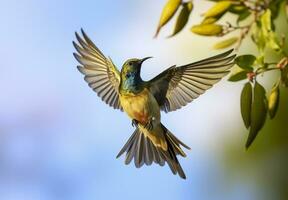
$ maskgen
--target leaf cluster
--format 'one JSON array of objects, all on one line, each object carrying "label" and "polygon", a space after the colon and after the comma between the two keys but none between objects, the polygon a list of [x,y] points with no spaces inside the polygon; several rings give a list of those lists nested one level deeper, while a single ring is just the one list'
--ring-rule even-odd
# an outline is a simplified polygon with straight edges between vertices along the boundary
[{"label": "leaf cluster", "polygon": [[[238,37],[234,36],[226,38],[217,43],[213,47],[216,49],[220,49],[227,48],[234,45],[237,49],[245,37],[250,33],[253,40],[258,47],[263,50],[267,46],[278,51],[281,51],[281,45],[274,32],[275,30],[275,26],[273,22],[278,16],[280,9],[288,5],[287,1],[283,0],[207,0],[215,3],[212,6],[208,8],[206,12],[202,13],[203,18],[201,22],[190,27],[190,31],[198,35],[207,36],[213,36],[222,37],[228,35],[232,32],[238,31]],[[163,27],[175,16],[177,17],[174,27],[174,29],[170,37],[174,36],[183,30],[189,20],[189,18],[194,6],[193,0],[186,1],[180,0],[168,0],[162,11],[155,36],[156,38]],[[236,20],[233,24],[230,22],[220,23],[220,21],[227,13],[236,16]],[[288,9],[285,9],[287,13],[288,17]]]},{"label": "leaf cluster", "polygon": [[[222,49],[233,46],[237,49],[242,45],[242,41],[246,38],[250,38],[258,49],[258,53],[254,55],[248,54],[238,56],[235,60],[236,66],[228,80],[232,82],[246,81],[241,93],[240,103],[241,113],[245,126],[249,131],[249,135],[246,144],[246,149],[250,146],[264,125],[268,114],[272,120],[277,113],[280,99],[280,87],[287,89],[288,85],[288,55],[286,51],[285,38],[288,33],[280,35],[276,31],[277,28],[275,22],[280,12],[284,12],[287,18],[286,23],[282,25],[287,27],[288,15],[288,0],[208,0],[214,3],[202,15],[201,23],[193,25],[190,29],[192,33],[206,37],[226,37],[213,45],[213,49]],[[187,1],[179,0],[168,0],[162,12],[155,36],[156,38],[160,31],[174,16],[178,16],[173,31],[170,38],[181,32],[188,23],[194,5],[192,0]],[[268,93],[259,80],[259,75],[263,75],[270,71],[278,71],[278,76]],[[266,50],[278,54],[279,60],[271,62],[268,61]],[[219,20],[228,14],[235,16],[236,20],[227,22],[224,24]],[[232,32],[238,33],[229,37]]]}]

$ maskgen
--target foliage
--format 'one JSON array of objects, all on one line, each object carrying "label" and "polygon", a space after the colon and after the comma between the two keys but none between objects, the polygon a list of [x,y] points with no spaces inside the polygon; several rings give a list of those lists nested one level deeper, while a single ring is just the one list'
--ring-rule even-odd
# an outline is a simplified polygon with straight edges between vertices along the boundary
[{"label": "foliage", "polygon": [[[234,46],[237,51],[245,38],[250,38],[256,46],[258,51],[257,55],[246,54],[238,56],[235,60],[236,67],[234,71],[228,80],[232,82],[247,80],[242,91],[240,100],[241,114],[246,128],[250,130],[246,145],[246,149],[250,146],[265,123],[267,114],[272,120],[277,112],[280,99],[280,86],[288,88],[288,55],[284,48],[288,48],[285,42],[285,38],[288,34],[278,34],[275,22],[281,12],[285,12],[287,20],[284,26],[287,26],[288,16],[288,0],[210,0],[214,4],[202,15],[203,20],[198,24],[192,26],[190,30],[195,34],[208,37],[222,37],[234,32],[238,33],[237,37],[233,36],[220,41],[213,46],[214,49],[222,49]],[[178,12],[175,28],[171,37],[183,30],[189,20],[189,17],[194,5],[192,0],[189,1],[169,0],[163,9],[158,28],[155,37],[158,35],[162,27],[166,25]],[[267,97],[266,90],[259,81],[258,76],[270,71],[278,71],[279,75]],[[228,13],[237,17],[236,21],[232,22],[220,23],[220,19]],[[267,51],[276,53],[280,59],[275,62],[269,62],[267,55]]]}]

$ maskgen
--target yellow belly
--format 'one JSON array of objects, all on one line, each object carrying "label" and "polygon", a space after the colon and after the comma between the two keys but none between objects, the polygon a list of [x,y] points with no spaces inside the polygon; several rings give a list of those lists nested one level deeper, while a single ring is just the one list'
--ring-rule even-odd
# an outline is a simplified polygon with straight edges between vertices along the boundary
[{"label": "yellow belly", "polygon": [[122,106],[124,110],[128,115],[131,119],[135,119],[136,120],[142,124],[146,124],[152,117],[154,117],[156,121],[160,122],[160,109],[158,104],[156,100],[152,94],[150,93],[148,89],[144,89],[143,91],[137,94],[127,93],[129,94],[120,94],[120,101]]},{"label": "yellow belly", "polygon": [[[128,93],[124,94],[120,94],[120,102],[123,109],[128,115],[131,119],[135,119],[139,122],[138,127],[141,132],[142,133],[151,140],[154,145],[161,148],[166,151],[167,149],[167,145],[163,130],[161,126],[160,119],[160,108],[157,101],[151,93],[145,88],[143,91],[137,94]],[[153,123],[153,129],[151,130],[146,129],[145,126],[153,117],[152,125]]]}]

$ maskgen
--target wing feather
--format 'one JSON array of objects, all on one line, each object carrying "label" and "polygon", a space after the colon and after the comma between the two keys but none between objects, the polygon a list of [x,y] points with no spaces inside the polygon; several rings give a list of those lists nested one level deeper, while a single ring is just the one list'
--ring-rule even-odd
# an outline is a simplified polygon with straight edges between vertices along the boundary
[{"label": "wing feather", "polygon": [[103,101],[113,108],[123,110],[120,104],[118,90],[120,82],[120,73],[110,58],[106,58],[100,50],[96,46],[81,28],[83,39],[77,32],[75,33],[78,44],[73,40],[73,44],[77,52],[73,54],[75,58],[82,66],[77,66],[78,70],[84,75],[84,79],[88,84],[97,94]]},{"label": "wing feather", "polygon": [[198,97],[229,73],[229,69],[234,65],[234,59],[236,55],[229,55],[232,53],[233,49],[218,55],[179,67],[173,66],[169,68],[148,82],[150,90],[156,99],[162,110],[168,112],[176,110],[186,105]]}]

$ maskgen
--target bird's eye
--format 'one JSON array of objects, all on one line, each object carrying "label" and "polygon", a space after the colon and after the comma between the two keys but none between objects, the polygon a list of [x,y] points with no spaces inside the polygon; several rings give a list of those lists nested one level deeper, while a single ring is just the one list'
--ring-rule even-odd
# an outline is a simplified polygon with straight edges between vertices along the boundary
[{"label": "bird's eye", "polygon": [[126,78],[128,78],[132,75],[131,74],[129,71],[126,75]]},{"label": "bird's eye", "polygon": [[131,62],[128,63],[128,65],[132,66],[133,64],[132,60]]}]

